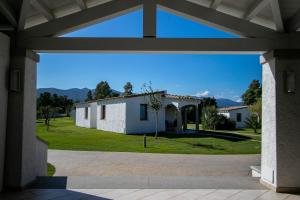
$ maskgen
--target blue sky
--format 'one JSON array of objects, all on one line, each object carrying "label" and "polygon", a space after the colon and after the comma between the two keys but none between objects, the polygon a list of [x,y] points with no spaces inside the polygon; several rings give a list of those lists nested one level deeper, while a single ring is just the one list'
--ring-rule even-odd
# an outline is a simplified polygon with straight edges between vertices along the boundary
[{"label": "blue sky", "polygon": [[[239,100],[241,95],[247,88],[250,82],[254,79],[261,80],[261,68],[258,55],[202,55],[136,54],[41,54],[41,61],[38,65],[38,88],[45,87],[54,87],[62,89],[75,88],[95,88],[96,84],[102,80],[107,80],[112,88],[117,90],[122,91],[125,83],[130,80],[134,86],[134,92],[140,92],[143,83],[151,81],[154,89],[168,90],[169,93],[183,95],[214,96],[217,98],[227,98],[235,100]],[[236,36],[214,29],[162,11],[158,11],[158,23],[157,27],[158,37],[163,37],[206,38],[231,38]],[[142,11],[141,10],[80,30],[67,35],[65,37],[142,37]]]}]

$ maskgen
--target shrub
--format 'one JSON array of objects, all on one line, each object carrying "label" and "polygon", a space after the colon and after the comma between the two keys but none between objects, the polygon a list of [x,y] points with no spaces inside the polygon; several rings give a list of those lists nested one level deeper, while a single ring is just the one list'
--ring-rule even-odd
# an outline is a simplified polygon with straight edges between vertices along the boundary
[{"label": "shrub", "polygon": [[215,106],[206,106],[208,107],[204,107],[202,113],[202,127],[205,131],[206,129],[215,130],[216,128],[216,124],[218,120],[218,115],[217,110]]},{"label": "shrub", "polygon": [[223,115],[219,115],[218,118],[216,125],[216,129],[219,130],[232,130],[236,128],[236,123],[233,121],[229,119],[225,116]]}]

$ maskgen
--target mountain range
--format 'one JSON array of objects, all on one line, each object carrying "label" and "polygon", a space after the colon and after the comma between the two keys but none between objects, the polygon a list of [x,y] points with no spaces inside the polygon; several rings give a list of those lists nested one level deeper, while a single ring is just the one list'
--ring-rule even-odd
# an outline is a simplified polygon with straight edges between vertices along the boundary
[{"label": "mountain range", "polygon": [[[85,88],[80,89],[78,88],[74,88],[63,90],[64,89],[50,88],[40,88],[38,89],[37,90],[37,95],[38,97],[41,93],[48,92],[52,94],[56,94],[60,96],[66,96],[76,102],[80,101],[80,102],[85,100],[88,92],[91,89]],[[233,101],[233,100],[222,98],[218,99],[216,99],[218,107],[221,108],[223,107],[236,106],[242,105],[242,103]],[[114,90],[113,91],[113,92],[121,94],[121,92]],[[94,92],[94,89],[91,90]]]}]

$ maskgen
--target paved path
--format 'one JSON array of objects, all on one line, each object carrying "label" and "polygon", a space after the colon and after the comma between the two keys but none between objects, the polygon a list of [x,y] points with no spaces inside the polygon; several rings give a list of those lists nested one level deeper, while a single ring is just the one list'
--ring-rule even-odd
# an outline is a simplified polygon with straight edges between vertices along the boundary
[{"label": "paved path", "polygon": [[62,176],[64,177],[40,179],[37,188],[54,188],[50,185],[61,185],[57,188],[88,189],[132,189],[136,188],[143,189],[266,189],[259,182],[258,178],[253,178],[249,176],[249,166],[254,165],[260,165],[260,155],[228,155],[224,156],[216,155],[193,155],[171,154],[153,154],[131,153],[99,152],[66,151],[50,150],[48,159],[50,163],[54,164],[56,168],[56,172],[55,176]]},{"label": "paved path", "polygon": [[139,176],[190,176],[194,177],[205,176],[248,176],[249,170],[249,166],[254,165],[260,165],[260,155],[197,155],[175,154],[126,153],[110,152],[97,152],[75,151],[69,151],[49,150],[48,155],[48,161],[56,166],[56,176],[132,176],[130,175]]},{"label": "paved path", "polygon": [[78,200],[82,199],[87,200],[108,200],[112,199],[123,200],[163,200],[167,199],[172,200],[197,200],[195,199],[204,200],[265,200],[300,200],[300,196],[289,194],[281,194],[275,193],[271,191],[265,190],[221,190],[207,189],[187,190],[183,189],[177,190],[170,190],[162,189],[154,190],[148,189],[144,190],[138,189],[121,189],[117,190],[109,189],[98,189],[92,190],[90,189],[86,190],[79,189],[75,190],[28,190],[18,193],[0,194],[0,199],[11,200],[19,200],[23,199],[30,200],[44,200],[48,199],[59,200]]}]

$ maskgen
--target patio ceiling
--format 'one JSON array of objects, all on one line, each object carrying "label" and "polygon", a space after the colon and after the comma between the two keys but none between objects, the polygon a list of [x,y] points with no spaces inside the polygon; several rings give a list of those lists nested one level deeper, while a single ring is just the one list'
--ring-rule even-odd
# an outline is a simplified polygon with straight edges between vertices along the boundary
[{"label": "patio ceiling", "polygon": [[[21,47],[47,51],[64,49],[58,45],[68,45],[72,47],[69,51],[74,50],[82,51],[87,48],[87,51],[108,51],[116,47],[115,41],[105,40],[95,40],[91,38],[86,38],[84,42],[99,44],[99,48],[81,45],[83,38],[66,39],[53,37],[61,35],[138,9],[144,8],[144,39],[133,41],[135,45],[130,45],[130,41],[124,38],[119,44],[124,44],[123,47],[116,48],[118,52],[122,50],[137,51],[157,51],[161,49],[164,51],[174,50],[175,51],[205,51],[208,45],[207,51],[212,51],[214,48],[223,51],[235,51],[240,48],[243,51],[267,51],[275,48],[279,49],[294,48],[298,49],[298,45],[294,42],[299,40],[298,33],[300,26],[300,4],[299,0],[22,0],[0,0],[0,31],[9,31],[16,30],[20,31],[19,37],[19,41],[22,41]],[[179,41],[175,39],[166,41],[154,39],[153,44],[144,40],[156,38],[156,7],[163,9],[222,30],[240,35],[244,39],[236,40],[195,40],[195,45],[189,40],[183,40]],[[232,46],[230,48],[220,47],[219,42]],[[108,46],[101,45],[104,41]],[[250,37],[253,40],[245,40]],[[294,37],[289,37],[292,33]]]},{"label": "patio ceiling", "polygon": [[[181,3],[186,1],[202,7],[203,9],[207,8],[219,13],[226,14],[245,21],[250,21],[251,23],[258,24],[265,27],[282,32],[283,31],[294,31],[300,27],[300,9],[299,0],[180,0]],[[69,15],[107,3],[116,0],[23,0],[29,4],[26,9],[25,24],[24,28],[26,29]],[[16,22],[18,21],[18,14],[22,4],[22,0],[0,0],[0,10],[2,14],[0,21],[6,25],[16,26]],[[177,4],[177,1],[167,0],[158,0],[158,3]],[[122,2],[130,4],[130,2],[135,0],[123,0]],[[3,15],[7,18],[6,24],[3,19]],[[138,0],[139,4],[142,4],[143,0]]]}]

